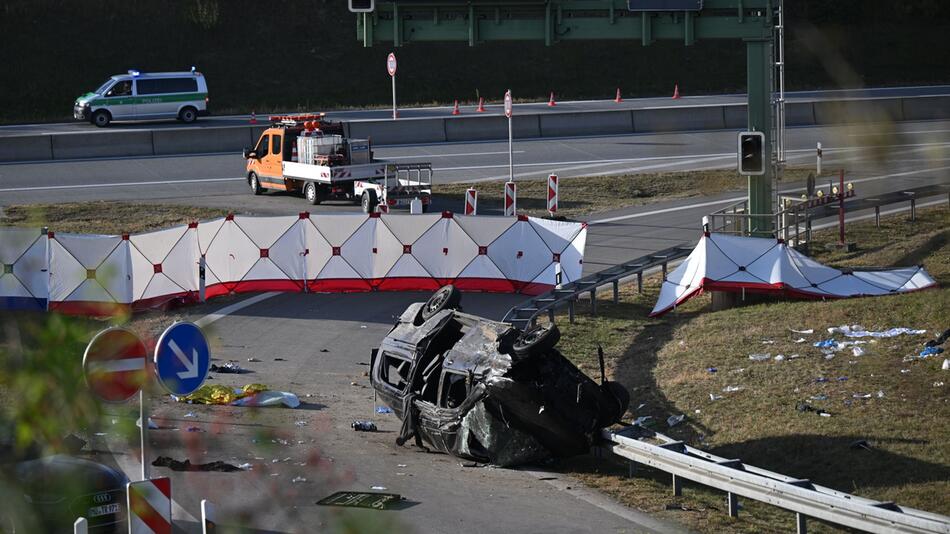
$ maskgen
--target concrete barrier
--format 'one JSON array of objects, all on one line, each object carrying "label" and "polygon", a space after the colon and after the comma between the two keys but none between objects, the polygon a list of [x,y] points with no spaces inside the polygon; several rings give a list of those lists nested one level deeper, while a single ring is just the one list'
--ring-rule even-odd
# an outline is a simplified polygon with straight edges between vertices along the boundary
[{"label": "concrete barrier", "polygon": [[345,130],[348,136],[354,138],[370,138],[375,145],[439,142],[443,142],[447,140],[445,124],[446,119],[440,118],[423,118],[415,119],[351,121],[346,124]]},{"label": "concrete barrier", "polygon": [[153,156],[152,135],[152,130],[126,130],[107,132],[58,134],[52,136],[52,159],[67,159],[99,157]]},{"label": "concrete barrier", "polygon": [[787,102],[785,106],[785,118],[786,126],[810,126],[816,124],[814,108],[813,102]]},{"label": "concrete barrier", "polygon": [[[498,140],[506,140],[508,136],[508,119],[502,115],[490,115],[488,116],[476,116],[447,119],[445,123],[446,131],[446,140],[454,142],[463,141]],[[514,138],[536,138],[541,136],[538,114],[524,114],[512,116],[512,134]]]},{"label": "concrete barrier", "polygon": [[904,120],[950,119],[950,96],[923,96],[919,97],[906,97],[902,98]]},{"label": "concrete barrier", "polygon": [[0,162],[31,161],[43,161],[53,159],[52,142],[52,135],[25,135],[23,136],[12,136],[0,138]]},{"label": "concrete barrier", "polygon": [[903,121],[902,98],[881,98],[875,99],[828,101],[814,101],[815,124],[829,124],[860,123],[890,121]]},{"label": "concrete barrier", "polygon": [[234,127],[217,127],[166,129],[157,129],[152,131],[153,149],[153,155],[167,155],[222,152],[239,152],[246,147],[253,147],[260,135],[255,136],[252,128],[245,126]]},{"label": "concrete barrier", "polygon": [[727,129],[746,130],[748,125],[747,106],[746,104],[731,104],[722,106],[723,108],[724,120],[724,127]]},{"label": "concrete barrier", "polygon": [[633,133],[633,119],[629,110],[616,111],[598,111],[545,114],[538,114],[541,137],[557,137],[577,135],[589,135]]},{"label": "concrete barrier", "polygon": [[706,106],[642,109],[633,110],[633,126],[636,133],[670,132],[689,130],[702,130],[721,129],[725,128],[724,106],[720,105]]}]

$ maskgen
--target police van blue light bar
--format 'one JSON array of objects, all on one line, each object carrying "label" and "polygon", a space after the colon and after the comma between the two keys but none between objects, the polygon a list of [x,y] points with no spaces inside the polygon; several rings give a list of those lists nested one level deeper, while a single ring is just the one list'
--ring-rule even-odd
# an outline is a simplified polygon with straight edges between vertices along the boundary
[{"label": "police van blue light bar", "polygon": [[131,69],[127,71],[130,76],[136,77],[140,75],[141,74],[138,70],[132,69]]}]

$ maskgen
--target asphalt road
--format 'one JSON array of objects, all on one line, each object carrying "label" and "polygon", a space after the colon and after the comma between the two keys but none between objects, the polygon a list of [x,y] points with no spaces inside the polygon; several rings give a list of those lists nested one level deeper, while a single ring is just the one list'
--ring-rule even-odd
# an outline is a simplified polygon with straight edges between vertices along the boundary
[{"label": "asphalt road", "polygon": [[[514,114],[538,114],[563,112],[698,106],[746,103],[746,94],[724,95],[689,96],[687,87],[680,88],[681,99],[671,99],[674,88],[670,87],[670,95],[660,97],[624,99],[620,104],[612,100],[567,101],[557,102],[556,107],[549,107],[547,101],[515,104]],[[250,115],[212,116],[200,119],[192,125],[186,125],[174,120],[138,122],[117,122],[108,128],[101,129],[84,122],[21,124],[0,126],[0,137],[15,135],[55,133],[110,131],[122,129],[133,129],[196,128],[247,125]],[[795,92],[786,93],[786,101],[856,98],[873,98],[942,95],[950,93],[950,86],[923,86],[917,87],[874,88],[867,89]],[[324,110],[331,119],[353,121],[387,119],[391,118],[391,108],[384,107],[377,109],[353,110]],[[450,117],[453,107],[449,106],[431,107],[399,108],[399,118]],[[503,114],[500,94],[493,104],[486,104],[485,114]],[[476,104],[462,105],[460,111],[464,114],[476,114]],[[259,114],[256,119],[261,123],[266,123],[267,114]],[[64,109],[71,113],[72,102],[64,102]],[[211,100],[213,114],[214,93],[212,89]]]}]

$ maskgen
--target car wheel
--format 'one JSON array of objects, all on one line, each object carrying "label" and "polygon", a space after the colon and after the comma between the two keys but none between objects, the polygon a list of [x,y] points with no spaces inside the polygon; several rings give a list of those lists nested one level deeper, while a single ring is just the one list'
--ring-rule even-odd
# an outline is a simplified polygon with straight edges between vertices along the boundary
[{"label": "car wheel", "polygon": [[97,110],[92,116],[91,122],[98,127],[104,127],[108,126],[112,119],[111,115],[108,111],[104,110]]},{"label": "car wheel", "polygon": [[448,309],[458,309],[461,298],[461,294],[459,290],[452,285],[447,285],[442,287],[438,290],[430,297],[421,310],[420,315],[423,322],[436,315],[441,311]]},{"label": "car wheel", "polygon": [[361,201],[362,207],[364,213],[371,213],[375,210],[378,203],[378,199],[375,190],[370,189],[363,192]]},{"label": "car wheel", "polygon": [[252,172],[249,176],[248,181],[253,195],[259,195],[263,192],[263,188],[261,186],[259,182],[258,176]]},{"label": "car wheel", "polygon": [[319,205],[323,200],[317,187],[315,183],[309,182],[304,186],[304,191],[305,197],[308,202],[313,205]]},{"label": "car wheel", "polygon": [[193,107],[188,106],[182,109],[179,113],[178,119],[182,122],[186,123],[190,123],[194,122],[197,118],[197,110]]},{"label": "car wheel", "polygon": [[517,338],[513,344],[512,349],[516,355],[524,357],[533,354],[542,353],[551,349],[556,345],[560,338],[560,333],[558,327],[552,322],[537,325],[525,331]]},{"label": "car wheel", "polygon": [[598,426],[603,427],[609,426],[620,421],[629,406],[630,396],[626,388],[617,382],[609,381],[601,386],[604,391],[606,397],[608,397],[612,403],[611,409],[602,411],[601,418],[598,422]]}]

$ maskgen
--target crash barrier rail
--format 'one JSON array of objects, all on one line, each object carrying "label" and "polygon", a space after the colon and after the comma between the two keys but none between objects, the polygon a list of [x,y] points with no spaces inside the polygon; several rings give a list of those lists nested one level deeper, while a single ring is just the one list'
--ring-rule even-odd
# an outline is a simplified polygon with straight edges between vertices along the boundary
[{"label": "crash barrier rail", "polygon": [[[629,475],[634,476],[636,462],[671,474],[674,496],[682,495],[682,478],[726,492],[728,513],[733,517],[738,517],[738,497],[745,497],[782,508],[795,513],[798,534],[805,534],[807,517],[847,527],[875,533],[950,533],[950,517],[848,494],[815,484],[808,480],[799,479],[745,464],[740,460],[720,457],[637,425],[619,431],[605,429],[601,431],[602,442],[599,447],[630,461]],[[658,444],[648,443],[646,439],[656,440]]]},{"label": "crash barrier rail", "polygon": [[[748,214],[747,199],[721,209],[709,215],[709,227],[712,232],[739,235],[750,235],[751,221],[756,218],[773,217],[776,230],[776,235],[795,248],[806,244],[811,240],[812,220],[837,216],[839,207],[837,195],[829,194],[821,198],[827,200],[813,199],[803,201],[791,199],[784,203],[785,209],[775,214]],[[919,200],[932,197],[946,195],[950,206],[950,185],[942,184],[935,184],[891,192],[867,198],[854,198],[853,191],[845,191],[845,210],[850,213],[874,208],[876,226],[880,227],[880,210],[882,206],[908,202],[911,214],[909,219],[916,222],[916,207]]]},{"label": "crash barrier rail", "polygon": [[297,216],[255,217],[230,215],[215,220],[141,234],[114,236],[69,234],[29,228],[0,228],[0,309],[47,309],[89,315],[107,315],[136,309],[194,302],[218,295],[252,291],[327,292],[392,291],[429,291],[451,282],[464,291],[540,293],[554,286],[556,272],[570,282],[581,276],[587,224],[526,217],[464,217],[449,212],[415,215],[301,213]]},{"label": "crash barrier rail", "polygon": [[[77,158],[149,156],[239,151],[254,144],[266,125],[244,126],[202,126],[187,128],[110,130],[104,131],[32,134],[4,136],[0,148],[0,162],[56,160]],[[739,130],[747,126],[746,103],[697,105],[633,109],[548,112],[544,113],[516,112],[513,118],[513,137],[529,138],[732,129]],[[950,118],[950,95],[862,98],[797,99],[786,102],[786,125],[803,126],[865,122],[930,120]],[[375,144],[404,144],[508,139],[508,123],[504,115],[479,115],[401,119],[396,121],[378,119],[345,121],[345,136],[352,138],[372,138]]]},{"label": "crash barrier rail", "polygon": [[566,304],[568,311],[570,323],[575,321],[575,303],[582,294],[590,293],[590,313],[596,317],[597,311],[597,301],[596,294],[598,289],[608,284],[612,284],[614,304],[619,303],[619,283],[636,275],[638,292],[642,292],[644,272],[660,266],[665,280],[669,263],[687,256],[692,252],[693,246],[682,244],[614,266],[599,272],[568,283],[556,285],[554,289],[533,298],[510,309],[502,320],[524,330],[535,324],[538,316],[546,312],[550,321],[554,323],[555,311]]}]

